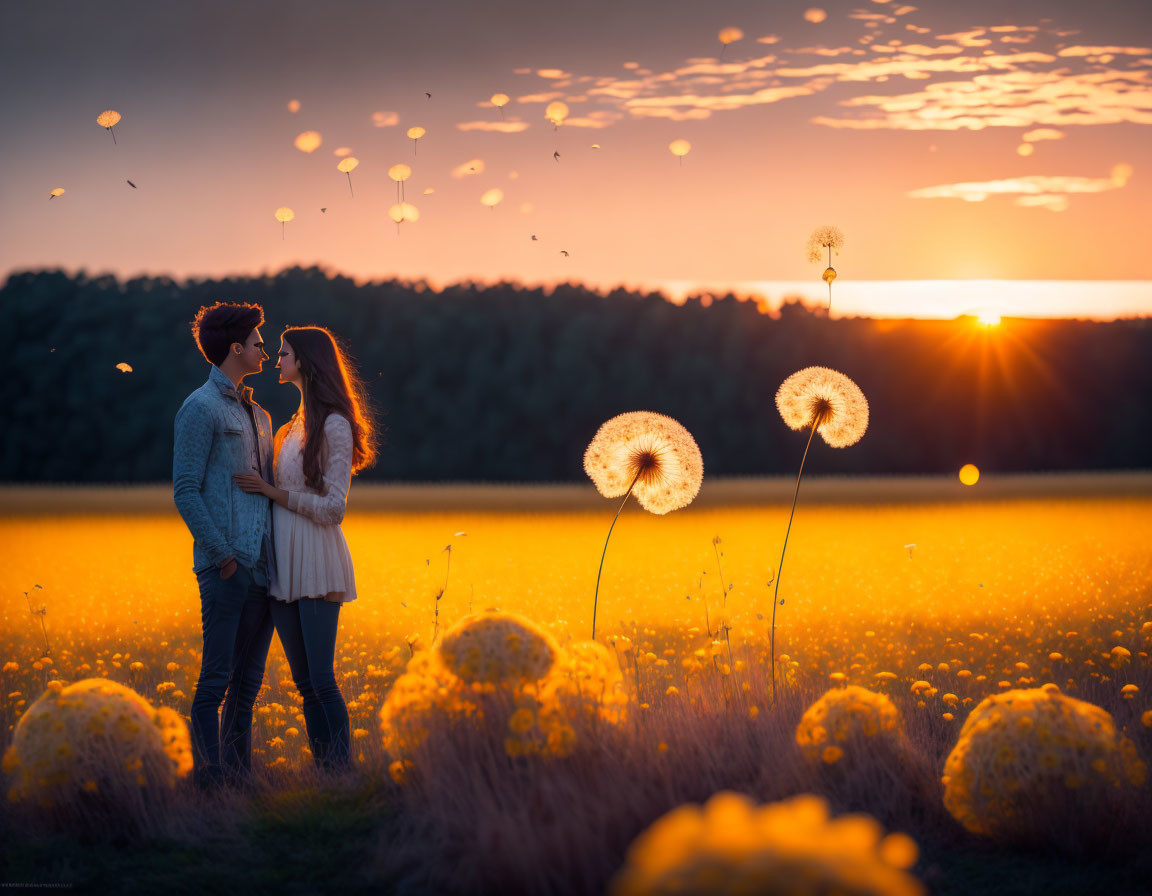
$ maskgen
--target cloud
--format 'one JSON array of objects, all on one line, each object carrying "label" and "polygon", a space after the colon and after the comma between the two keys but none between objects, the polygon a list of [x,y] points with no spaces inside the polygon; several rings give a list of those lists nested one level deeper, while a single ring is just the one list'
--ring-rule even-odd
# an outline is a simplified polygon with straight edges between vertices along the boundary
[{"label": "cloud", "polygon": [[860,96],[842,100],[840,104],[853,109],[868,109],[878,114],[863,118],[819,116],[810,121],[833,128],[929,130],[978,130],[988,127],[1031,127],[1039,125],[1093,125],[1123,123],[1152,124],[1152,79],[1147,71],[1107,70],[1070,75],[1059,72],[1016,71],[977,75],[969,81],[931,83],[918,93],[882,96]]},{"label": "cloud", "polygon": [[491,121],[485,120],[460,122],[455,125],[458,130],[465,131],[480,131],[506,133],[518,133],[527,129],[531,126],[521,119],[510,119]]},{"label": "cloud", "polygon": [[563,91],[548,92],[525,95],[516,98],[516,102],[521,103],[547,103],[560,98],[565,95]]},{"label": "cloud", "polygon": [[1015,196],[1015,204],[1026,207],[1039,207],[1054,211],[1064,211],[1068,206],[1068,194],[1100,193],[1124,187],[1134,172],[1132,166],[1125,163],[1115,164],[1108,178],[1092,178],[1077,176],[1054,176],[1036,175],[979,182],[967,182],[939,185],[909,191],[906,195],[911,198],[951,198],[980,203],[992,196]]},{"label": "cloud", "polygon": [[1058,51],[1058,55],[1062,57],[1074,57],[1108,55],[1128,55],[1145,56],[1152,55],[1152,48],[1142,47],[1096,46],[1073,46],[1064,48]]},{"label": "cloud", "polygon": [[[684,94],[673,96],[634,98],[626,102],[626,108],[635,115],[648,116],[660,116],[655,110],[672,110],[683,106],[690,110],[711,112],[732,110],[756,105],[769,104],[785,99],[815,93],[816,87],[807,85],[767,87],[748,94],[732,94],[724,96]],[[708,117],[696,115],[687,117]],[[669,114],[661,117],[674,117]]]},{"label": "cloud", "polygon": [[1040,128],[1028,131],[1021,136],[1022,141],[1029,143],[1042,141],[1063,139],[1066,135],[1061,131],[1050,128]]},{"label": "cloud", "polygon": [[451,176],[458,179],[481,173],[485,170],[485,164],[482,159],[476,158],[464,162],[452,169]]}]

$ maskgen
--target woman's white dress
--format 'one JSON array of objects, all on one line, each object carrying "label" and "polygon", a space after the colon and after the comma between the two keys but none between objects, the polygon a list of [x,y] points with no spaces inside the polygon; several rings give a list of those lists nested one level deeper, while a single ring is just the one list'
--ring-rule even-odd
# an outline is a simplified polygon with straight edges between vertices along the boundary
[{"label": "woman's white dress", "polygon": [[321,597],[332,602],[347,602],[356,598],[353,565],[348,547],[340,527],[345,511],[353,458],[353,437],[349,421],[340,414],[330,413],[324,424],[320,459],[325,490],[321,493],[307,485],[303,469],[304,425],[298,415],[278,433],[274,467],[275,486],[289,492],[288,509],[273,503],[273,530],[275,558],[271,566],[269,594],[279,600],[289,602],[308,597]]}]

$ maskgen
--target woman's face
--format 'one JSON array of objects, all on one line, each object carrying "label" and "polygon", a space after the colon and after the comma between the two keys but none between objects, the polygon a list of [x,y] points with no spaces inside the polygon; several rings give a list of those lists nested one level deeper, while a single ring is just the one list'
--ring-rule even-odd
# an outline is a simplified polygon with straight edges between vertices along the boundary
[{"label": "woman's face", "polygon": [[290,344],[282,337],[281,344],[278,354],[278,360],[276,366],[280,371],[279,383],[299,383],[301,375],[298,362]]}]

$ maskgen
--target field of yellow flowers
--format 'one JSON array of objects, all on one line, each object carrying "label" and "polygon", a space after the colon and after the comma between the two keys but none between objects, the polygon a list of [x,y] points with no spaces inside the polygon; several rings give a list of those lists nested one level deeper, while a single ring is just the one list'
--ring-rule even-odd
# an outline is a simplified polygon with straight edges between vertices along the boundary
[{"label": "field of yellow flowers", "polygon": [[[976,892],[974,872],[957,879],[963,849],[1009,848],[1007,843],[974,839],[943,808],[941,774],[969,713],[987,696],[1048,685],[1106,710],[1146,762],[1151,749],[1152,503],[1142,498],[1074,498],[926,504],[801,504],[792,532],[776,613],[777,701],[770,699],[769,638],[773,582],[789,506],[692,508],[663,518],[626,507],[615,528],[600,584],[597,638],[619,667],[626,706],[610,724],[583,729],[577,746],[552,762],[488,746],[468,731],[445,734],[415,776],[381,737],[381,709],[395,681],[466,614],[493,609],[527,616],[563,650],[589,639],[596,570],[612,511],[524,512],[350,512],[343,526],[356,566],[358,599],[342,608],[335,670],[351,716],[360,784],[372,797],[345,797],[342,817],[388,819],[358,832],[368,857],[356,865],[361,881],[387,879],[434,890],[482,891],[487,887],[575,892],[601,891],[638,833],[669,809],[731,789],[766,801],[808,792],[824,795],[835,811],[865,811],[920,843],[918,874],[933,892]],[[25,516],[0,519],[5,555],[0,634],[0,753],[8,746],[18,718],[46,689],[96,676],[123,683],[157,706],[187,715],[199,668],[200,614],[188,533],[174,511],[160,514]],[[299,789],[312,772],[299,702],[280,645],[274,639],[253,730],[254,762],[269,787],[257,817],[283,820],[301,807]],[[890,699],[906,746],[889,751],[880,738],[859,756],[847,756],[805,712],[823,693],[853,685]],[[990,892],[1025,892],[989,870]],[[1095,849],[1123,853],[1123,830]],[[308,802],[308,818],[332,826],[326,810]],[[1081,886],[1086,880],[1065,869],[1061,878]],[[189,821],[183,836],[208,836]],[[988,864],[1025,860],[1007,852]]]}]

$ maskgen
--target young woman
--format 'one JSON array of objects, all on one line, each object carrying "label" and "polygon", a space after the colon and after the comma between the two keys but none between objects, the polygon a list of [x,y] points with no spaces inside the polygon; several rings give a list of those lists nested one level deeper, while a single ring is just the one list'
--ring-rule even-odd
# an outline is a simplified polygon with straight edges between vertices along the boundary
[{"label": "young woman", "polygon": [[274,486],[253,473],[235,477],[243,491],[261,493],[273,501],[274,558],[269,575],[272,617],[301,697],[310,746],[318,768],[337,771],[350,765],[349,715],[334,675],[334,656],[340,605],[356,598],[353,564],[341,528],[351,476],[375,461],[376,443],[364,385],[330,332],[322,327],[287,328],[282,335],[277,366],[281,383],[292,383],[301,393],[300,405],[292,419],[277,432],[274,445]]}]

